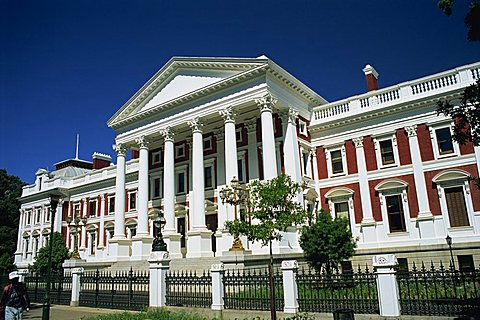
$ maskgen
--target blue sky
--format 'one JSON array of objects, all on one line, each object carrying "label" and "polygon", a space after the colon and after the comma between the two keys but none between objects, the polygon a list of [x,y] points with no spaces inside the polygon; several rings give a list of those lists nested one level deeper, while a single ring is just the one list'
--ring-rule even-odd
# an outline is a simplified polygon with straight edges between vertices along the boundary
[{"label": "blue sky", "polygon": [[54,163],[75,156],[76,133],[80,133],[80,158],[90,161],[93,151],[113,154],[114,133],[105,123],[167,60],[176,55],[206,56],[256,57],[264,54],[330,101],[364,92],[366,87],[362,69],[369,62],[380,72],[379,83],[381,87],[416,78],[480,60],[480,44],[467,42],[463,21],[468,1],[458,1],[453,17],[445,17],[436,6],[436,0],[320,1],[96,1],[36,1],[0,0],[0,167],[30,183],[34,181],[34,173],[40,167],[52,169]]}]

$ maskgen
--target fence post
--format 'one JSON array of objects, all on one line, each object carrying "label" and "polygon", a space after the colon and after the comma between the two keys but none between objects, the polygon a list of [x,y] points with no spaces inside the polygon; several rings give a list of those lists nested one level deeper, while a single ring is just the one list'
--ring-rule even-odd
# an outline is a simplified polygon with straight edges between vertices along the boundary
[{"label": "fence post", "polygon": [[28,269],[22,269],[24,270],[20,270],[18,271],[19,277],[19,282],[25,282],[25,278],[28,274]]},{"label": "fence post", "polygon": [[170,258],[168,252],[162,251],[153,251],[150,256],[149,260],[149,293],[150,291],[149,299],[149,307],[160,307],[165,306],[166,300],[166,275],[169,268]]},{"label": "fence post", "polygon": [[79,298],[81,287],[80,277],[84,272],[84,268],[79,267],[81,268],[73,268],[71,272],[72,272],[72,290],[71,297],[70,306],[75,307],[79,306]]},{"label": "fence post", "polygon": [[284,302],[284,314],[293,315],[297,314],[299,308],[298,303],[298,292],[296,279],[295,274],[298,268],[298,264],[296,260],[286,260],[282,262],[281,268],[283,275],[283,280]]},{"label": "fence post", "polygon": [[383,316],[396,317],[400,316],[400,300],[399,289],[395,269],[398,264],[396,257],[392,254],[386,254],[382,255],[377,255],[373,257],[373,265],[375,269],[374,273],[377,275],[377,291],[379,303],[380,315]]},{"label": "fence post", "polygon": [[224,291],[223,278],[224,266],[223,262],[218,264],[212,264],[211,268],[212,288],[212,302],[211,309],[215,311],[219,311],[220,313],[218,316],[221,317],[221,313],[224,307]]}]

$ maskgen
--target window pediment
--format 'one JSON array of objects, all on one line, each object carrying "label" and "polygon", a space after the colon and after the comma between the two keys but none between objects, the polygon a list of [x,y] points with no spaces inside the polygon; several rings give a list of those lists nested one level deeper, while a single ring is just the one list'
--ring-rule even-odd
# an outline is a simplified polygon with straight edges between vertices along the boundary
[{"label": "window pediment", "polygon": [[329,199],[333,198],[342,197],[348,197],[353,196],[354,192],[352,189],[344,187],[338,187],[340,188],[335,188],[330,190],[325,194],[325,198]]},{"label": "window pediment", "polygon": [[435,176],[432,180],[433,182],[438,184],[439,183],[456,180],[467,180],[470,178],[470,174],[468,172],[461,170],[456,169],[454,170],[446,170],[441,172]]},{"label": "window pediment", "polygon": [[408,183],[402,180],[398,179],[389,179],[383,181],[378,184],[375,188],[376,191],[385,191],[395,189],[404,189],[408,187]]}]

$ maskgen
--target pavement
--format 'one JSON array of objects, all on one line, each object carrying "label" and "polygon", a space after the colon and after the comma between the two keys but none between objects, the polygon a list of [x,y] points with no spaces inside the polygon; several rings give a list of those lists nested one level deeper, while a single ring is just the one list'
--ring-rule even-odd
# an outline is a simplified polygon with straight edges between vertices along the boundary
[{"label": "pavement", "polygon": [[[95,316],[116,313],[122,313],[125,311],[121,310],[106,309],[83,307],[73,307],[62,305],[52,305],[50,311],[50,320],[77,320]],[[32,307],[29,312],[25,312],[23,315],[23,319],[28,320],[38,320],[42,319],[42,304],[32,304]],[[130,311],[133,313],[134,311]]]}]

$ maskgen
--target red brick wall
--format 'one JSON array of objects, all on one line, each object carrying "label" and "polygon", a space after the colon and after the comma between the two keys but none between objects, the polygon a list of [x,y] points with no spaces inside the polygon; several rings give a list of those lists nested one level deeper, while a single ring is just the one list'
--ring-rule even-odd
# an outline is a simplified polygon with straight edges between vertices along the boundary
[{"label": "red brick wall", "polygon": [[347,166],[348,170],[348,174],[354,174],[358,172],[357,163],[356,153],[355,146],[352,140],[349,140],[345,142],[346,154]]},{"label": "red brick wall", "polygon": [[429,129],[426,124],[421,124],[417,126],[417,135],[422,161],[426,161],[433,160],[434,158],[433,150],[432,146],[432,142],[430,134]]},{"label": "red brick wall", "polygon": [[135,149],[131,149],[131,159],[135,159],[139,158],[139,150]]},{"label": "red brick wall", "polygon": [[472,142],[468,142],[464,145],[460,144],[460,153],[463,155],[467,154],[471,154],[474,153],[474,147]]},{"label": "red brick wall", "polygon": [[371,202],[371,206],[373,217],[375,221],[382,221],[382,218],[380,200],[378,194],[374,189],[376,185],[377,185],[379,181],[375,180],[371,180],[373,181],[369,181],[369,191]]},{"label": "red brick wall", "polygon": [[320,146],[316,148],[317,160],[317,167],[319,179],[324,179],[328,177],[327,166],[326,160],[326,156],[324,148]]},{"label": "red brick wall", "polygon": [[359,184],[357,183],[351,183],[353,184],[348,184],[342,185],[326,188],[321,188],[320,191],[321,207],[326,210],[329,211],[328,205],[328,201],[325,197],[325,194],[330,190],[339,187],[343,187],[351,189],[354,191],[353,201],[354,205],[355,219],[355,223],[360,223],[362,220],[362,208],[361,201]]},{"label": "red brick wall", "polygon": [[366,163],[367,171],[370,171],[377,170],[377,167],[376,158],[373,140],[371,136],[365,136],[363,140],[364,151]]},{"label": "red brick wall", "polygon": [[397,146],[399,154],[400,161],[400,165],[407,165],[412,163],[410,149],[408,138],[407,134],[403,128],[396,130],[396,134]]}]

